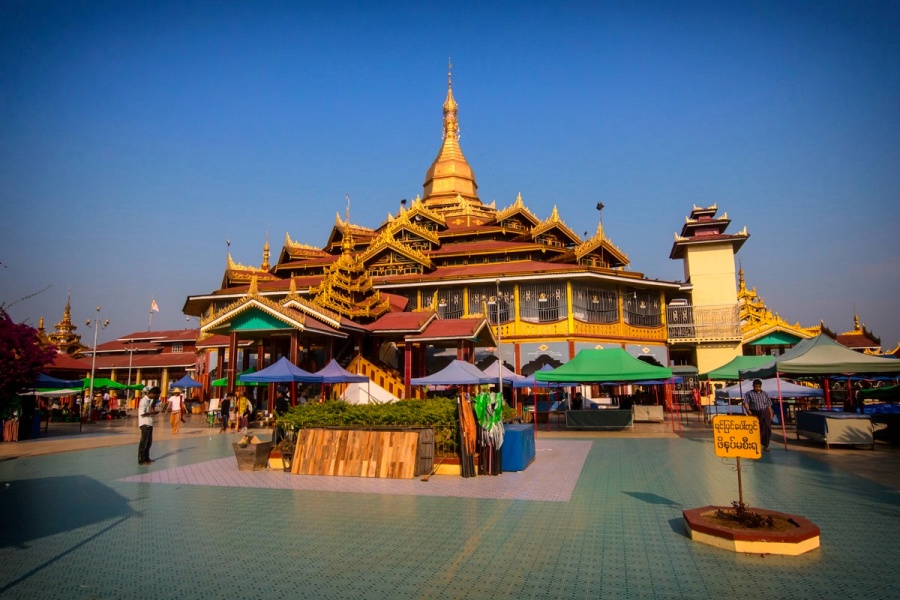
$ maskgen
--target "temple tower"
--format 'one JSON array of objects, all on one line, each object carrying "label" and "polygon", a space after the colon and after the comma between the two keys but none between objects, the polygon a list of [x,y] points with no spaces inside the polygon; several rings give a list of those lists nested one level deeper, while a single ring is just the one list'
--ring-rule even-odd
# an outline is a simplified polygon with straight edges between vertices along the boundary
[{"label": "temple tower", "polygon": [[701,374],[724,364],[742,353],[740,324],[736,282],[735,255],[749,236],[745,228],[736,234],[724,233],[731,222],[726,213],[716,218],[716,204],[706,208],[694,206],[683,227],[681,234],[677,234],[670,254],[670,259],[682,259],[684,267],[684,279],[691,287],[690,306],[681,308],[670,306],[668,310],[670,329],[677,319],[683,315],[684,335],[679,337],[678,342],[695,344],[696,365]]}]

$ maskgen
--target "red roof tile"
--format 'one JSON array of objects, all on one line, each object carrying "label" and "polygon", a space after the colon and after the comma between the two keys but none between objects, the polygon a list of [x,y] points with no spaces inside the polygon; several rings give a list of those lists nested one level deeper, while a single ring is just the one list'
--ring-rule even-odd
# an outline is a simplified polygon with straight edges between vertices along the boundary
[{"label": "red roof tile", "polygon": [[196,340],[198,333],[198,329],[183,329],[181,330],[153,331],[137,332],[120,337],[117,341],[123,342],[127,342],[131,340],[141,340],[157,342],[168,342],[191,341]]},{"label": "red roof tile", "polygon": [[180,368],[193,367],[197,361],[197,354],[192,353],[165,353],[144,355],[136,353],[130,361],[128,355],[97,355],[96,368],[105,370],[110,369],[128,369],[130,363],[132,369],[141,368],[154,368],[171,367]]},{"label": "red roof tile", "polygon": [[430,322],[421,334],[409,336],[406,340],[427,339],[471,339],[475,337],[486,324],[485,318],[466,318],[464,319],[436,319]]},{"label": "red roof tile", "polygon": [[420,332],[430,319],[435,317],[435,312],[396,312],[392,313],[387,313],[368,326],[368,330],[374,333],[379,333],[395,332],[399,333]]}]

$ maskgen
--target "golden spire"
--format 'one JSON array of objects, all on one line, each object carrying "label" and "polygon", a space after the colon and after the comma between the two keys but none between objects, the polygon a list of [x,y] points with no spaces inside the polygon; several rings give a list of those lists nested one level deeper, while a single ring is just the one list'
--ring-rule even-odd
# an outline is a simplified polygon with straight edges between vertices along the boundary
[{"label": "golden spire", "polygon": [[344,229],[344,235],[342,241],[342,249],[345,254],[352,252],[354,246],[351,232],[350,219],[350,197],[348,193],[345,196],[347,204],[346,205],[346,225]]},{"label": "golden spire", "polygon": [[459,145],[458,105],[454,97],[452,87],[452,62],[448,71],[448,86],[446,98],[443,107],[443,140],[437,156],[426,173],[423,197],[425,206],[440,211],[456,208],[455,197],[460,195],[473,202],[481,204],[477,191],[477,184],[471,168],[464,156]]},{"label": "golden spire", "polygon": [[258,294],[258,284],[256,275],[252,275],[248,291],[248,295],[254,295]]},{"label": "golden spire", "polygon": [[861,331],[861,328],[858,314],[857,312],[854,316],[854,331],[857,332]]},{"label": "golden spire", "polygon": [[269,235],[267,230],[265,242],[263,250],[263,262],[260,268],[262,270],[268,271],[270,267],[269,262],[270,254]]},{"label": "golden spire", "polygon": [[443,138],[445,139],[450,135],[454,136],[457,141],[459,137],[458,114],[458,106],[453,96],[452,89],[452,62],[448,61],[448,88],[446,100],[443,106],[444,122]]}]

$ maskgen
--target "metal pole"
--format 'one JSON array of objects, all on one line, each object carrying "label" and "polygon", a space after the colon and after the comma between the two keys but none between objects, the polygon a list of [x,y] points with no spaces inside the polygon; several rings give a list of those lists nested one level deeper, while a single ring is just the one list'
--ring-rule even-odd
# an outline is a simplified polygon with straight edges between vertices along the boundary
[{"label": "metal pole", "polygon": [[502,355],[500,346],[501,342],[500,321],[500,281],[499,277],[496,281],[497,294],[496,298],[497,318],[497,343],[498,365],[498,392],[500,395],[501,404],[503,399],[502,396]]},{"label": "metal pole", "polygon": [[736,462],[738,482],[739,492],[739,503],[742,507],[744,503],[743,500],[742,483],[741,466],[741,462],[740,457],[736,457]]},{"label": "metal pole", "polygon": [[[99,326],[99,313],[101,306],[96,306],[97,316],[94,321],[94,336],[92,356],[92,360],[91,377],[89,387],[89,394],[87,399],[82,400],[82,411],[79,427],[79,432],[81,432],[82,426],[84,419],[85,405],[89,404],[92,405],[96,362],[96,351]],[[90,320],[88,320],[88,325],[90,325]],[[89,406],[88,411],[91,410]]]}]

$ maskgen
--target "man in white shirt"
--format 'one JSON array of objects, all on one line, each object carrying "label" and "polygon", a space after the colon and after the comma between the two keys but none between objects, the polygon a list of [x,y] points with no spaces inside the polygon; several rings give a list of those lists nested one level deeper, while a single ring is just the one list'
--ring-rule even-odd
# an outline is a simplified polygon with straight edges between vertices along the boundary
[{"label": "man in white shirt", "polygon": [[149,450],[152,445],[153,415],[159,412],[153,409],[155,402],[159,399],[160,393],[160,387],[154,387],[146,390],[140,401],[138,411],[138,422],[141,432],[141,436],[138,451],[138,455],[139,465],[148,465],[155,462],[149,458]]},{"label": "man in white shirt", "polygon": [[184,422],[184,400],[181,388],[172,388],[169,400],[169,407],[170,415],[169,419],[173,434],[178,434],[180,429],[180,424]]}]

